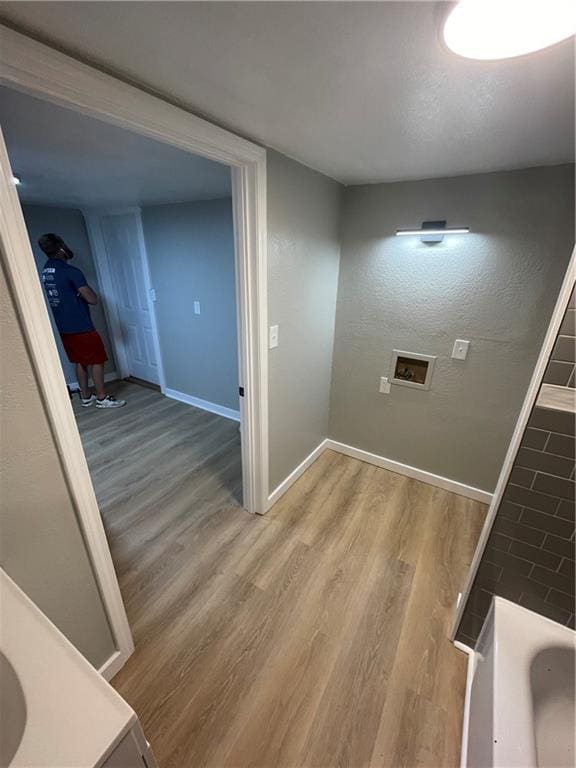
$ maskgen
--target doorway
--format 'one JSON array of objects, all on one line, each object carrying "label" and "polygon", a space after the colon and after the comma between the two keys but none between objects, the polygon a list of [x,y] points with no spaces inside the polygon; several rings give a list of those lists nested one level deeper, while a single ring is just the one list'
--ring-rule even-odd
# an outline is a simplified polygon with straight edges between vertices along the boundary
[{"label": "doorway", "polygon": [[[242,458],[240,425],[235,257],[230,175],[229,168],[149,141],[52,104],[0,87],[0,111],[7,148],[21,179],[17,190],[39,277],[59,272],[59,278],[44,285],[49,311],[56,291],[58,309],[68,312],[64,330],[58,312],[51,313],[55,340],[64,342],[59,354],[76,421],[137,651],[154,628],[154,604],[167,602],[167,585],[199,557],[193,546],[198,530],[214,516],[242,517]],[[83,337],[70,327],[84,283],[98,298],[98,304],[82,306],[81,321],[88,315],[103,344],[107,354],[106,394],[112,404],[105,410],[83,384],[82,361],[70,355],[70,337]],[[66,258],[53,258],[44,250],[44,241],[55,236],[65,242]],[[112,145],[115,150],[113,175],[108,156]],[[67,292],[66,276],[79,291]],[[150,599],[140,603],[145,592]]]},{"label": "doorway", "polygon": [[[266,355],[265,162],[265,151],[182,111],[9,30],[2,29],[0,72],[2,84],[94,117],[110,125],[115,125],[232,167],[232,199],[237,280],[239,385],[243,395],[240,399],[244,507],[251,512],[264,513],[267,502],[267,408]],[[40,286],[13,179],[13,172],[3,143],[0,149],[2,170],[0,192],[3,212],[0,226],[6,269],[69,483],[117,647],[117,652],[101,669],[108,678],[123,665],[133,649],[132,638],[75,420]]]}]

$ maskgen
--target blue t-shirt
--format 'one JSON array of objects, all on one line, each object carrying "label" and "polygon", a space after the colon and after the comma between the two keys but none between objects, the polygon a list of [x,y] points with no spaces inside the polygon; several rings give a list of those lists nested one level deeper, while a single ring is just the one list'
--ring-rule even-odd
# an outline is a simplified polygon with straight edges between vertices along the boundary
[{"label": "blue t-shirt", "polygon": [[92,331],[94,327],[90,315],[89,305],[78,293],[78,289],[88,284],[83,272],[60,259],[51,259],[45,263],[42,274],[42,281],[59,333],[80,333]]}]

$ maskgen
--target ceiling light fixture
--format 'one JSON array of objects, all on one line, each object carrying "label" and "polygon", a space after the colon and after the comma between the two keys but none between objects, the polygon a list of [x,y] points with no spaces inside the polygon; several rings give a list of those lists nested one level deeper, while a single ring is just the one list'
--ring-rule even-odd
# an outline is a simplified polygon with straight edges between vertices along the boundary
[{"label": "ceiling light fixture", "polygon": [[420,229],[398,229],[395,236],[420,236],[422,243],[434,244],[442,242],[445,235],[463,234],[467,234],[471,231],[469,227],[447,228],[445,219],[436,221],[425,221]]},{"label": "ceiling light fixture", "polygon": [[530,53],[553,45],[574,35],[576,31],[576,3],[572,0],[461,0],[448,16],[444,26],[444,39],[447,46],[454,52],[466,58],[485,60],[506,59]]},{"label": "ceiling light fixture", "polygon": [[14,185],[16,185],[16,186],[21,184],[21,178],[15,175],[12,175],[11,179]]}]

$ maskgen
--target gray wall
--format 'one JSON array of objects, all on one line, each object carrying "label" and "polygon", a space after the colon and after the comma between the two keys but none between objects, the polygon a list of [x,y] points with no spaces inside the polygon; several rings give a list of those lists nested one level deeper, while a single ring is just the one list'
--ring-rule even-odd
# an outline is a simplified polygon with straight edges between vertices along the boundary
[{"label": "gray wall", "polygon": [[[489,491],[493,490],[553,308],[574,241],[573,166],[558,166],[444,179],[346,188],[342,230],[342,244],[329,436],[339,441]],[[421,391],[393,385],[391,395],[378,394],[379,377],[388,375],[393,348],[438,356],[431,390]],[[444,219],[451,225],[470,225],[472,234],[446,238],[442,244],[430,248],[415,238],[395,238],[395,229],[419,226],[423,220]],[[449,358],[455,338],[469,339],[472,345],[466,362]]]},{"label": "gray wall", "polygon": [[270,492],[326,437],[328,430],[330,385],[340,245],[339,240],[340,206],[342,186],[328,178],[270,150],[267,155],[269,316],[269,325],[279,324],[279,347],[269,352]]},{"label": "gray wall", "polygon": [[[163,364],[168,388],[238,411],[238,370],[233,219],[231,198],[142,208],[142,220],[152,279],[157,295],[156,309]],[[193,315],[193,300],[200,301],[201,315]]]},{"label": "gray wall", "polygon": [[[535,406],[531,415],[520,447],[467,603],[457,637],[473,648],[495,593],[574,629],[575,591],[575,445],[575,414]],[[544,378],[545,383],[574,387],[574,366],[576,343],[574,291]]]},{"label": "gray wall", "polygon": [[1,344],[0,387],[2,394],[0,409],[0,490],[0,561],[3,568],[83,654],[98,668],[114,651],[114,644],[55,445],[12,300],[6,285],[4,273],[0,267],[0,326],[2,330]]},{"label": "gray wall", "polygon": [[[23,203],[22,208],[37,266],[40,273],[47,258],[37,244],[38,238],[46,232],[54,232],[60,235],[74,252],[75,256],[71,264],[83,271],[90,285],[98,294],[99,288],[92,255],[82,214],[76,209]],[[95,306],[91,308],[91,315],[95,326],[101,335],[109,358],[105,368],[106,373],[115,371],[115,366],[109,332],[101,303]],[[59,354],[67,383],[76,382],[75,366],[69,362],[49,309],[50,316]]]}]

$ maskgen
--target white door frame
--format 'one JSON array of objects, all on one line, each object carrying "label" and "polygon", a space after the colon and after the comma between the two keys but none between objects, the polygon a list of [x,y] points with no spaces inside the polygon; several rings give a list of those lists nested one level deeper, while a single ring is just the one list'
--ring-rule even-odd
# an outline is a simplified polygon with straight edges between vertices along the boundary
[{"label": "white door frame", "polygon": [[121,324],[117,308],[116,293],[112,279],[101,226],[101,217],[131,214],[135,216],[140,255],[147,303],[150,315],[154,348],[158,370],[161,393],[165,393],[166,383],[160,344],[155,304],[152,295],[152,284],[148,257],[144,235],[140,207],[132,206],[128,207],[104,208],[87,208],[82,210],[85,222],[103,302],[104,311],[110,332],[113,351],[117,364],[117,368],[120,378],[125,378],[131,374],[121,329]]},{"label": "white door frame", "polygon": [[[232,190],[237,267],[238,333],[240,341],[239,382],[246,395],[241,400],[244,505],[252,512],[265,513],[268,489],[267,287],[266,224],[266,154],[265,149],[8,28],[0,24],[0,83],[232,167]],[[5,267],[64,469],[116,643],[117,652],[104,671],[109,677],[117,671],[133,651],[133,642],[82,445],[67,391],[16,190],[12,182],[10,165],[4,142],[0,135],[0,246]]]}]

